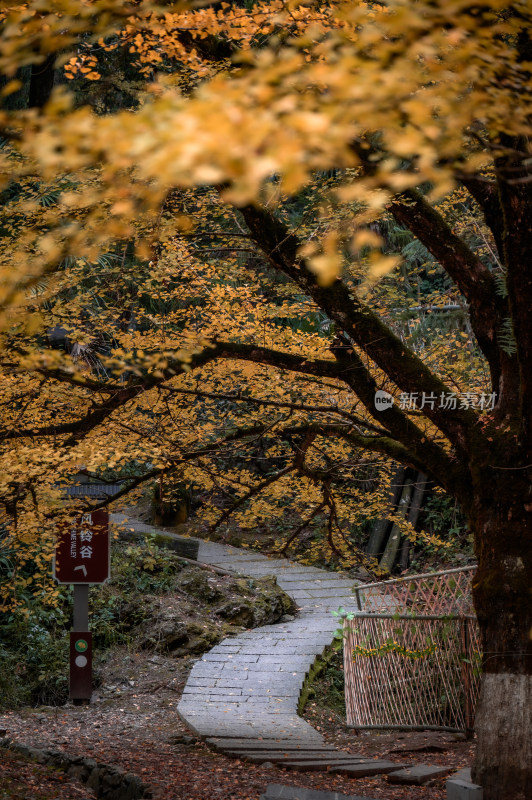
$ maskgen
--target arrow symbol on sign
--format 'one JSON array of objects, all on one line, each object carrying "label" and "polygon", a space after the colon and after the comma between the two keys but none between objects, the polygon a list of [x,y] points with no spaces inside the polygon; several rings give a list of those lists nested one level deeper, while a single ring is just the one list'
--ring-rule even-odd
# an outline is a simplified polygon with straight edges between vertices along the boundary
[{"label": "arrow symbol on sign", "polygon": [[85,578],[87,575],[87,570],[85,565],[82,565],[75,567],[73,571],[82,570],[83,570],[84,576]]}]

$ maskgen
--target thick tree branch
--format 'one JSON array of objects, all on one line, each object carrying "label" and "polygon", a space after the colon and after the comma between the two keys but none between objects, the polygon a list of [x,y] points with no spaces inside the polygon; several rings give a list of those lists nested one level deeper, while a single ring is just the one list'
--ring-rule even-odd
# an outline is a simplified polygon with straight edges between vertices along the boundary
[{"label": "thick tree branch", "polygon": [[[419,469],[425,464],[421,457],[415,455],[404,445],[390,436],[377,436],[364,435],[357,432],[350,426],[344,423],[311,423],[309,424],[286,426],[282,428],[282,435],[286,436],[312,433],[316,435],[342,439],[357,448],[367,450],[390,458],[406,465]],[[330,471],[323,471],[316,475],[321,479],[330,479]],[[441,477],[437,477],[438,483]]]},{"label": "thick tree branch", "polygon": [[[500,328],[508,314],[508,304],[498,291],[493,275],[477,256],[452,230],[437,210],[433,208],[419,192],[408,189],[388,207],[390,211],[398,222],[409,229],[433,255],[455,283],[468,302],[471,324],[481,350],[486,358],[490,369],[492,388],[499,396],[497,400],[507,406],[514,401],[516,388],[513,379],[516,372],[515,359],[501,349],[498,340]],[[504,399],[500,397],[503,387],[505,391]]]},{"label": "thick tree branch", "polygon": [[323,377],[338,378],[338,369],[335,361],[313,359],[251,344],[242,344],[231,342],[216,341],[211,345],[192,353],[187,360],[170,360],[164,368],[158,368],[155,374],[149,374],[140,380],[136,378],[127,384],[99,381],[92,379],[68,369],[36,367],[36,372],[54,380],[105,394],[122,393],[129,393],[133,396],[139,393],[161,385],[179,374],[192,371],[220,358],[252,361],[306,374]]},{"label": "thick tree branch", "polygon": [[[366,306],[339,280],[329,287],[322,287],[318,285],[313,274],[298,257],[299,241],[283,223],[263,208],[246,206],[241,211],[254,239],[274,268],[278,269],[291,278],[336,324],[339,329],[344,331],[394,382],[402,391],[433,394],[437,397],[449,390],[446,384],[430,371],[423,362],[401,339],[394,334],[370,308]],[[469,432],[477,421],[477,414],[470,409],[458,409],[451,412],[436,408],[427,410],[427,415],[445,434],[454,444],[459,454],[464,458],[467,450]]]},{"label": "thick tree branch", "polygon": [[[480,347],[488,362],[492,388],[498,395],[496,417],[511,416],[517,412],[516,399],[519,395],[519,382],[515,359],[500,346],[498,336],[504,321],[508,319],[508,303],[498,292],[492,274],[460,238],[454,234],[445,221],[420,193],[414,190],[407,190],[391,204],[390,210],[398,222],[408,228],[435,257],[454,281],[469,302],[471,324]],[[503,218],[500,194],[480,178],[459,176],[481,206],[488,225],[493,232],[502,261],[503,245]],[[354,140],[351,145],[366,175],[376,175],[379,161],[386,154],[380,153],[368,140]]]},{"label": "thick tree branch", "polygon": [[460,174],[456,177],[469,192],[480,207],[486,223],[493,234],[501,262],[504,258],[503,251],[503,233],[504,229],[503,210],[500,202],[500,198],[496,182],[478,175],[470,174]]},{"label": "thick tree branch", "polygon": [[339,378],[337,365],[334,361],[318,360],[308,360],[303,357],[270,349],[233,343],[219,342],[193,354],[187,362],[176,360],[172,361],[163,369],[158,370],[156,375],[149,375],[141,380],[135,379],[130,385],[110,382],[101,382],[66,369],[55,368],[51,369],[37,367],[35,371],[49,379],[79,387],[108,397],[97,404],[94,409],[78,420],[58,425],[51,424],[35,428],[23,428],[5,431],[0,434],[0,440],[23,438],[34,438],[52,435],[72,434],[72,438],[65,443],[72,445],[104,421],[116,410],[125,405],[141,393],[162,385],[182,372],[200,368],[217,359],[221,358],[246,360],[296,372],[330,378]]},{"label": "thick tree branch", "polygon": [[[375,414],[374,399],[377,388],[375,381],[354,350],[347,356],[335,352],[336,360],[308,360],[300,356],[251,345],[223,342],[217,342],[212,346],[193,354],[186,366],[190,369],[199,368],[219,358],[251,361],[305,374],[336,379],[350,387],[357,394],[371,415]],[[350,426],[354,436],[355,425],[364,424],[370,430],[375,430],[380,443],[373,437],[362,437],[359,445],[387,455],[427,473],[451,491],[457,491],[457,487],[463,488],[468,482],[468,475],[441,447],[426,437],[409,417],[394,406],[380,415],[381,425],[390,433],[384,436],[378,426],[366,425],[365,421],[352,419]],[[28,436],[34,437],[64,433],[72,434],[65,444],[73,445],[104,421],[115,411],[145,391],[162,386],[184,368],[183,362],[175,361],[154,375],[128,385],[101,383],[65,370],[38,370],[48,377],[107,395],[107,399],[100,402],[97,408],[79,420],[59,426],[50,425],[37,429],[6,432],[5,438]],[[211,446],[207,451],[197,452],[194,457],[213,451]],[[173,391],[175,387],[164,387]]]},{"label": "thick tree branch", "polygon": [[[363,363],[357,352],[351,347],[348,352],[345,348],[334,348],[334,352],[342,371],[343,380],[350,386],[371,414],[377,414],[381,423],[396,442],[401,443],[418,463],[424,462],[433,479],[451,491],[455,491],[468,485],[470,479],[466,469],[457,461],[450,458],[443,448],[429,438],[412,420],[395,405],[376,413],[374,406],[375,394],[379,387],[370,372]],[[404,463],[404,459],[397,459]]]}]

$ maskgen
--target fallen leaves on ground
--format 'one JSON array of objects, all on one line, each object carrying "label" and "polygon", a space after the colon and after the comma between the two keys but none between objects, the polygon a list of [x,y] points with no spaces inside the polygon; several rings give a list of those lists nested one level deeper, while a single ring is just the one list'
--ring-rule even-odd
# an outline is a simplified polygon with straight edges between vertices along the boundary
[{"label": "fallen leaves on ground", "polygon": [[94,793],[77,782],[69,779],[62,773],[38,764],[28,761],[20,755],[6,750],[0,750],[0,800],[60,800],[93,800]]},{"label": "fallen leaves on ground", "polygon": [[[134,773],[152,787],[155,800],[257,800],[270,782],[365,796],[378,800],[445,800],[444,778],[431,787],[407,787],[393,786],[380,776],[364,779],[355,779],[323,773],[298,773],[273,766],[255,765],[215,753],[195,737],[178,717],[177,706],[191,660],[154,657],[144,654],[127,654],[117,652],[104,668],[104,681],[90,706],[28,709],[7,713],[0,717],[0,724],[11,738],[35,747],[60,749],[72,755],[83,755]],[[378,737],[374,734],[357,735],[324,710],[309,711],[313,724],[321,728],[327,740],[351,752],[362,753],[374,758],[391,754],[394,744],[409,747],[401,734]],[[20,784],[18,794],[0,794],[0,800],[75,800],[95,797],[88,789],[65,779],[61,772],[53,775],[62,788],[49,787],[41,775],[47,773],[45,768],[26,763],[27,768],[16,771]],[[410,752],[407,761],[450,765],[458,768],[470,762],[470,743],[449,741],[446,751]],[[0,762],[0,778],[4,787],[10,775],[10,758]],[[390,756],[394,761],[406,760],[402,752]]]}]

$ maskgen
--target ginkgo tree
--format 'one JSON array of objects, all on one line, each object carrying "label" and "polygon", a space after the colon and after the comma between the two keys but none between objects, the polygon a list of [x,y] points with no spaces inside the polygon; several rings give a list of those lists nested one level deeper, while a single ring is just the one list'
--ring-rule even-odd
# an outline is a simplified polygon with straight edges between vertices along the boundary
[{"label": "ginkgo tree", "polygon": [[[532,203],[530,7],[526,2],[454,0],[369,2],[214,4],[203,7],[66,1],[5,6],[0,55],[6,104],[1,116],[5,208],[13,214],[3,225],[6,244],[2,279],[5,389],[15,408],[4,437],[16,441],[17,457],[5,455],[7,510],[16,514],[17,500],[26,504],[28,542],[38,532],[40,507],[59,508],[61,495],[51,480],[36,489],[30,478],[50,473],[51,463],[67,472],[80,464],[98,467],[105,449],[101,430],[112,418],[133,436],[116,449],[116,460],[134,457],[158,470],[169,466],[169,448],[185,444],[175,461],[206,463],[213,443],[194,453],[193,410],[180,400],[181,423],[167,400],[202,389],[209,394],[227,394],[227,385],[217,386],[216,365],[229,364],[234,380],[257,388],[257,407],[263,416],[275,377],[290,372],[306,378],[298,398],[279,397],[298,417],[282,431],[300,471],[327,472],[327,444],[332,437],[353,448],[375,452],[420,471],[460,501],[474,537],[478,566],[473,588],[484,651],[483,693],[476,723],[478,742],[474,774],[488,800],[525,799],[531,790],[532,628],[532,482],[532,354],[530,236]],[[262,337],[253,319],[263,313],[251,288],[239,285],[233,304],[213,277],[209,308],[172,308],[168,325],[156,314],[150,332],[110,323],[112,313],[99,310],[99,327],[107,325],[105,375],[86,374],[58,353],[35,346],[54,312],[61,322],[72,305],[72,339],[85,348],[94,303],[67,297],[64,269],[78,270],[78,281],[117,242],[136,241],[136,257],[123,246],[117,269],[131,274],[131,283],[160,303],[175,281],[194,283],[197,263],[187,250],[194,228],[194,207],[184,190],[207,185],[233,213],[238,230],[215,227],[211,251],[236,254],[235,234],[254,251],[239,266],[253,279],[266,266],[328,322],[331,334],[294,342],[266,313]],[[386,246],[384,215],[422,245],[455,287],[449,298],[464,309],[484,372],[473,371],[469,386],[451,357],[440,362],[417,347],[389,312],[379,283],[401,260]],[[99,54],[123,47],[135,57],[145,81],[131,108],[95,110],[72,99],[67,80],[97,84]],[[290,201],[327,170],[342,177],[329,191],[312,226],[290,216]],[[447,211],[445,197],[457,187],[483,218],[480,246]],[[9,101],[29,67],[28,108],[10,108]],[[167,406],[158,441],[146,439],[139,415],[159,426],[159,406]],[[57,181],[55,204],[42,206],[41,187]],[[332,402],[310,379],[333,383]],[[249,436],[256,435],[262,422],[250,414]],[[55,71],[63,65],[64,77],[53,90]],[[113,308],[118,309],[124,298],[116,292]],[[39,420],[26,415],[39,405]],[[281,444],[273,457],[285,458]]]}]

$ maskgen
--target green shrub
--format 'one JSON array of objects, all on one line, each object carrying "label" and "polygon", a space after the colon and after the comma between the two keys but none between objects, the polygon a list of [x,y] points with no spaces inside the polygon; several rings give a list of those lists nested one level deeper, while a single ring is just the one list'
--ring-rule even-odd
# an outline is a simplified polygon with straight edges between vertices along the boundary
[{"label": "green shrub", "polygon": [[0,617],[0,636],[2,640],[2,646],[0,650],[0,683],[1,693],[0,702],[3,707],[12,707],[26,704],[37,705],[41,704],[52,705],[64,704],[68,696],[68,638],[66,634],[69,626],[69,619],[63,606],[52,608],[36,600],[31,600],[26,603],[25,612],[14,612]]}]

